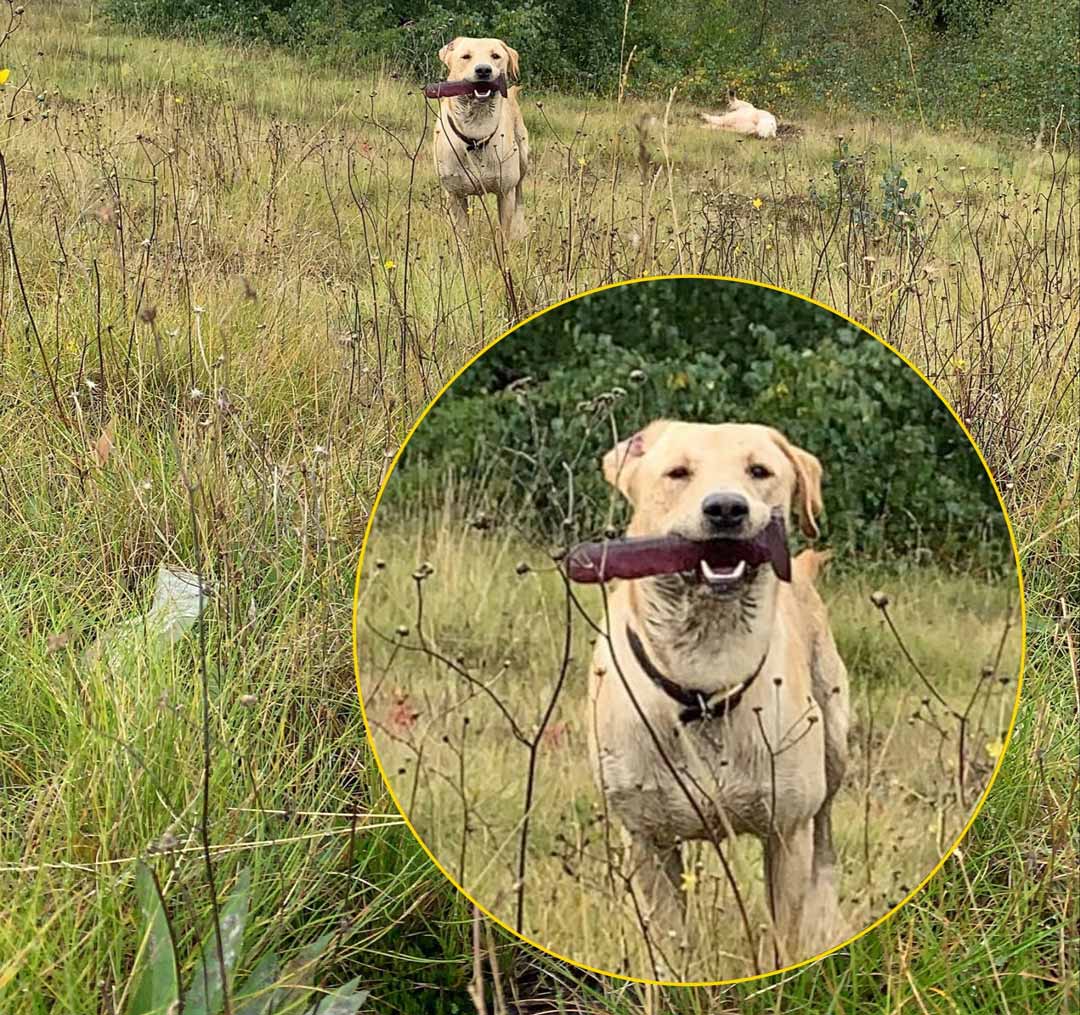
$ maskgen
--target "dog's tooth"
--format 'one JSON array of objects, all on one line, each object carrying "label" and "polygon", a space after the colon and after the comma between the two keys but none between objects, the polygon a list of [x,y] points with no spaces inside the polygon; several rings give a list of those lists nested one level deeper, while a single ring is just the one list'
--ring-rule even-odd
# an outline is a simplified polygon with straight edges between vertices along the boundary
[{"label": "dog's tooth", "polygon": [[730,572],[727,573],[715,571],[704,558],[701,562],[702,573],[708,582],[731,582],[739,580],[745,572],[746,564],[746,560],[740,560]]}]

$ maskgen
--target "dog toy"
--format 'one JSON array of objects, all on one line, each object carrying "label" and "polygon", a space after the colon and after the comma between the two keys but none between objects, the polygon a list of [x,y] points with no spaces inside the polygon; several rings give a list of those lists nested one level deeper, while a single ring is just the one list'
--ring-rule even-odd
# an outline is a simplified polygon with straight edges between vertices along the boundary
[{"label": "dog toy", "polygon": [[508,95],[507,80],[503,73],[491,81],[470,81],[466,80],[437,82],[428,84],[423,89],[425,97],[432,99],[448,98],[465,95],[473,95],[477,92],[489,92],[497,90],[505,99]]},{"label": "dog toy", "polygon": [[758,535],[751,539],[723,539],[693,540],[674,535],[624,538],[582,543],[571,549],[566,558],[567,573],[571,580],[581,583],[602,583],[616,578],[630,579],[695,570],[704,562],[711,568],[732,569],[742,560],[750,567],[769,562],[778,578],[789,583],[791,579],[791,562],[784,519],[781,512],[774,511],[770,521]]}]

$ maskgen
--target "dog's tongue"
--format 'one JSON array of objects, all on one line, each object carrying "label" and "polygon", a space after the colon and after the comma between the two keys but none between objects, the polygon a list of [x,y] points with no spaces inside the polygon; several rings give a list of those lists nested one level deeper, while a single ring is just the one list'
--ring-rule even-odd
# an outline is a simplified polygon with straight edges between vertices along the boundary
[{"label": "dog's tongue", "polygon": [[423,88],[425,97],[433,99],[449,98],[465,95],[471,95],[478,91],[483,92],[498,91],[505,99],[508,95],[508,89],[505,74],[501,74],[491,82],[477,82],[466,80],[435,82],[428,84]]},{"label": "dog's tongue", "polygon": [[769,562],[779,579],[791,581],[791,564],[783,515],[775,511],[770,522],[759,535],[750,540],[723,539],[698,541],[676,536],[642,537],[582,543],[572,549],[566,559],[567,574],[574,582],[597,583],[617,578],[630,579],[694,570],[703,560],[712,568],[732,569],[742,560],[752,567]]}]

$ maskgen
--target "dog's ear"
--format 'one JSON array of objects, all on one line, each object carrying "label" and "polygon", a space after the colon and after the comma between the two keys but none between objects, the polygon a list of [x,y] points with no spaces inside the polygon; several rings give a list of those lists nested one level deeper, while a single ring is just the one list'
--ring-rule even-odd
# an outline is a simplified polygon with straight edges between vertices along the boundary
[{"label": "dog's ear", "polygon": [[668,420],[658,420],[619,443],[604,455],[603,462],[603,471],[605,479],[618,490],[633,504],[635,498],[634,481],[641,460],[656,443],[659,437],[669,424]]},{"label": "dog's ear", "polygon": [[439,52],[439,58],[449,69],[450,65],[450,55],[461,37],[456,37],[443,46]]},{"label": "dog's ear", "polygon": [[803,533],[810,538],[816,538],[820,533],[816,518],[823,511],[822,488],[822,465],[816,456],[790,443],[785,436],[778,431],[773,431],[775,440],[794,467],[796,478],[796,487],[793,507]]},{"label": "dog's ear", "polygon": [[506,53],[508,63],[507,66],[507,75],[510,80],[516,80],[519,76],[519,55],[517,51],[505,43],[502,43],[503,47]]}]

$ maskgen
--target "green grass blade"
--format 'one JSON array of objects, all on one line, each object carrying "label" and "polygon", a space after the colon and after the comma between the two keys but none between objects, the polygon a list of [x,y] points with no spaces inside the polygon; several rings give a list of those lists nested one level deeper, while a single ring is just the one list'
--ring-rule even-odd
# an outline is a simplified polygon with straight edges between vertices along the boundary
[{"label": "green grass blade", "polygon": [[179,996],[179,981],[177,961],[171,930],[159,885],[153,871],[145,864],[139,861],[136,878],[136,892],[144,926],[142,942],[133,973],[134,986],[126,1009],[127,1015],[163,1015]]},{"label": "green grass blade", "polygon": [[250,900],[250,870],[244,869],[238,876],[233,892],[220,914],[220,924],[224,967],[219,959],[216,934],[212,927],[204,940],[201,954],[196,966],[184,1009],[186,1015],[217,1015],[224,996],[227,980],[231,980],[240,953]]}]

